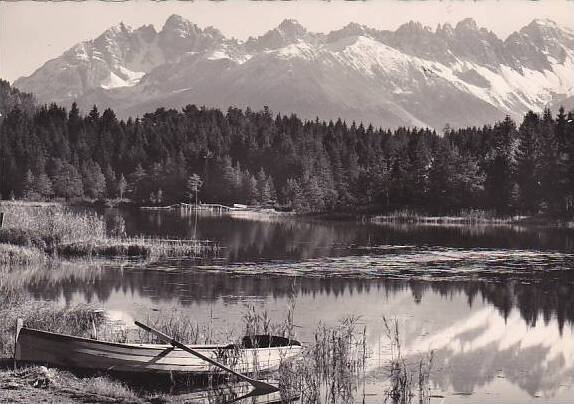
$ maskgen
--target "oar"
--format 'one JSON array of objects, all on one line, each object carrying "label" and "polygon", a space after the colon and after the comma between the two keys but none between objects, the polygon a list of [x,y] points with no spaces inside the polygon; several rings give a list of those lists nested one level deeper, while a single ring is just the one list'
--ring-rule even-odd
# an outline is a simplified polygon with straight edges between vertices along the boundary
[{"label": "oar", "polygon": [[217,367],[230,373],[252,385],[255,389],[269,393],[279,391],[277,387],[267,383],[249,377],[237,372],[226,366],[208,357],[164,334],[163,333],[135,320],[135,324],[145,330],[157,336],[161,340],[189,353]]}]

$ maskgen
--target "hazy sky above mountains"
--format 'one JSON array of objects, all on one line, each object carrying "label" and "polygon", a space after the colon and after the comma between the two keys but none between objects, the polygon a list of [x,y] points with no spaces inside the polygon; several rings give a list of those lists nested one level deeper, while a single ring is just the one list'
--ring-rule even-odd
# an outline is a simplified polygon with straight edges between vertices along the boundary
[{"label": "hazy sky above mountains", "polygon": [[403,0],[337,1],[304,0],[292,1],[249,1],[237,0],[215,1],[138,1],[114,2],[89,0],[81,2],[36,2],[28,1],[0,2],[0,78],[12,81],[21,76],[30,74],[48,60],[58,56],[76,43],[95,38],[106,29],[122,21],[135,28],[145,24],[153,24],[159,31],[170,14],[178,14],[203,27],[211,25],[219,29],[224,35],[244,39],[250,36],[258,36],[275,27],[285,18],[295,18],[311,32],[328,32],[342,27],[350,22],[355,22],[379,29],[393,29],[410,20],[419,21],[433,28],[439,23],[449,22],[454,25],[463,18],[472,17],[478,24],[492,30],[503,39],[535,18],[549,18],[560,24],[574,29],[574,0],[479,0],[407,1]]}]

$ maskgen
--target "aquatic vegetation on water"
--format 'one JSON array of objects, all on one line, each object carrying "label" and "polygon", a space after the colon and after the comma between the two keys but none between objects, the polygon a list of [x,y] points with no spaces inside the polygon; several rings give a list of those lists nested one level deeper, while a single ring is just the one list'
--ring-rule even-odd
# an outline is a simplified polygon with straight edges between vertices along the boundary
[{"label": "aquatic vegetation on water", "polygon": [[524,218],[519,216],[513,217],[501,217],[494,212],[477,209],[461,210],[457,215],[449,216],[431,216],[425,215],[410,209],[403,209],[394,211],[387,215],[381,215],[370,218],[370,221],[374,223],[404,223],[438,225],[452,225],[456,224],[461,225],[492,224],[509,224]]},{"label": "aquatic vegetation on water", "polygon": [[136,258],[153,259],[175,257],[199,257],[203,255],[207,252],[216,253],[219,247],[215,246],[209,246],[207,242],[191,240],[169,241],[158,239],[152,239],[140,237],[132,237],[134,238],[109,239],[81,242],[75,242],[58,245],[57,250],[58,256],[66,258],[103,258],[108,257],[123,258]]}]

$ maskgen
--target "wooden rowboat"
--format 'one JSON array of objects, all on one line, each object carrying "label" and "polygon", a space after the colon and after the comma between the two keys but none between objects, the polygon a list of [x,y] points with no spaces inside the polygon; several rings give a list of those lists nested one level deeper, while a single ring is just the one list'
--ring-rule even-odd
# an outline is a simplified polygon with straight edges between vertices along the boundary
[{"label": "wooden rowboat", "polygon": [[[155,344],[125,344],[102,341],[54,333],[22,327],[16,337],[15,358],[16,362],[29,362],[46,364],[58,367],[83,370],[95,370],[127,373],[184,374],[193,376],[212,375],[222,371],[203,360],[171,345]],[[299,342],[285,338],[272,336],[244,337],[242,344],[214,345],[189,345],[189,347],[210,359],[226,366],[239,373],[252,374],[258,371],[264,372],[277,369],[282,361],[293,358],[302,352],[302,347]]]}]

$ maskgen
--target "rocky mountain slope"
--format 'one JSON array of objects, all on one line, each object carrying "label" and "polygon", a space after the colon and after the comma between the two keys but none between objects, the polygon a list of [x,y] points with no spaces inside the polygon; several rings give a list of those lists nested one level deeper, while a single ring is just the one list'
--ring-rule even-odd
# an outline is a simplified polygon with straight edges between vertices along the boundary
[{"label": "rocky mountain slope", "polygon": [[173,14],[159,32],[151,25],[133,29],[121,23],[109,29],[96,39],[78,44],[56,59],[50,60],[30,76],[17,79],[15,86],[35,94],[40,101],[69,104],[75,100],[85,111],[95,104],[101,109],[110,105],[122,116],[143,114],[159,107],[181,107],[190,103],[225,108],[231,105],[259,109],[266,105],[274,111],[285,114],[294,113],[306,118],[332,119],[337,117],[384,126],[411,125],[441,128],[447,123],[453,126],[480,124],[502,118],[507,114],[518,116],[530,109],[539,111],[545,107],[571,103],[574,95],[574,32],[547,20],[535,20],[503,41],[471,19],[462,20],[454,27],[446,23],[433,30],[418,23],[410,22],[393,31],[378,30],[353,23],[327,34],[311,33],[294,20],[285,20],[276,28],[259,37],[241,41],[227,38],[214,27],[202,29],[179,16]]}]

